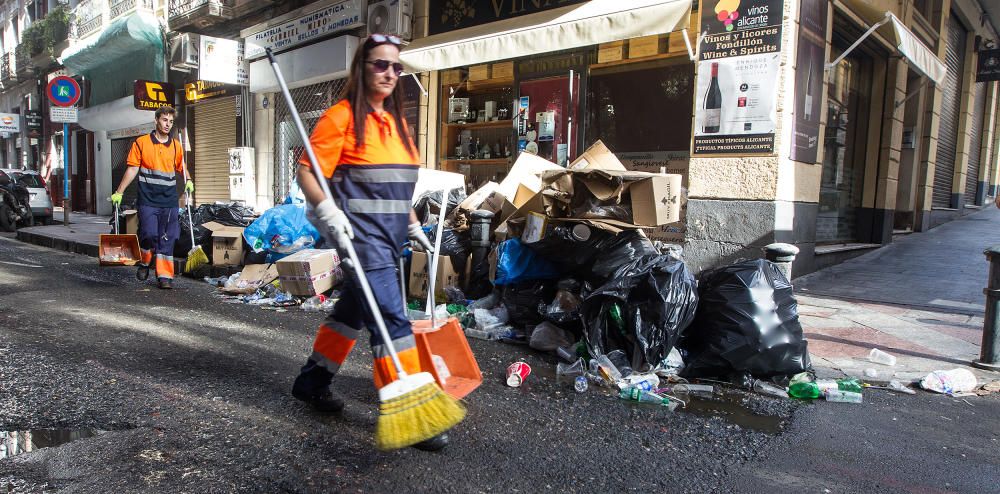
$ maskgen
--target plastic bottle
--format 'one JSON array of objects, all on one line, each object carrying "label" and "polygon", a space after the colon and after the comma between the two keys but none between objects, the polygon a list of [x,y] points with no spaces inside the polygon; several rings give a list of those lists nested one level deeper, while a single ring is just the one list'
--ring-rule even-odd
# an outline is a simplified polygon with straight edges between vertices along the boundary
[{"label": "plastic bottle", "polygon": [[577,357],[575,354],[575,350],[572,349],[572,347],[567,347],[571,350],[561,347],[557,347],[556,352],[558,356],[567,362],[571,363],[576,361]]},{"label": "plastic bottle", "polygon": [[714,386],[710,385],[704,385],[681,383],[673,386],[672,391],[676,393],[700,394],[714,394],[715,390]]},{"label": "plastic bottle", "polygon": [[620,391],[619,395],[621,399],[642,403],[653,403],[665,405],[669,403],[669,399],[665,398],[650,391],[643,390],[635,387],[628,387]]},{"label": "plastic bottle", "polygon": [[793,380],[789,385],[787,394],[793,397],[801,399],[815,399],[821,397],[821,392],[816,382],[812,381],[797,381]]},{"label": "plastic bottle", "polygon": [[863,398],[861,392],[855,392],[830,389],[825,392],[824,394],[826,401],[834,402],[853,403],[863,403]]},{"label": "plastic bottle", "polygon": [[870,353],[868,359],[872,362],[890,366],[894,366],[896,363],[896,357],[892,355],[882,351],[876,348],[873,348]]},{"label": "plastic bottle", "polygon": [[659,386],[659,377],[651,373],[649,374],[633,374],[623,379],[619,383],[619,388],[636,387],[647,391],[651,391],[655,389]]},{"label": "plastic bottle", "polygon": [[588,381],[585,376],[581,375],[576,377],[574,381],[574,388],[577,393],[582,393],[586,391],[588,387]]},{"label": "plastic bottle", "polygon": [[760,380],[753,380],[752,389],[756,392],[782,398],[788,398],[788,394],[786,390]]},{"label": "plastic bottle", "polygon": [[846,378],[837,380],[837,389],[841,391],[857,393],[861,393],[863,389],[863,386],[860,380],[856,378]]}]

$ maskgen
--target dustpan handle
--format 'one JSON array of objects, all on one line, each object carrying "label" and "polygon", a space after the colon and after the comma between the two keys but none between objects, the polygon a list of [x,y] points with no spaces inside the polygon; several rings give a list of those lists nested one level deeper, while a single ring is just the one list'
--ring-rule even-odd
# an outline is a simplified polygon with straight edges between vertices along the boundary
[{"label": "dustpan handle", "polygon": [[114,219],[115,233],[116,235],[120,234],[119,227],[119,215],[120,217],[119,209],[119,205],[115,204],[115,221]]},{"label": "dustpan handle", "polygon": [[[393,344],[361,264],[350,240],[342,235],[342,238],[338,239],[338,246],[347,251],[350,262],[364,294],[371,313],[374,318],[384,345],[388,349],[399,378],[404,378],[408,375],[404,370]],[[290,94],[279,67],[270,48],[266,48],[266,53],[297,130],[302,139],[305,151],[310,161],[312,170],[326,198],[332,200],[332,194],[324,174],[314,153],[309,137],[298,114],[297,108]]]}]

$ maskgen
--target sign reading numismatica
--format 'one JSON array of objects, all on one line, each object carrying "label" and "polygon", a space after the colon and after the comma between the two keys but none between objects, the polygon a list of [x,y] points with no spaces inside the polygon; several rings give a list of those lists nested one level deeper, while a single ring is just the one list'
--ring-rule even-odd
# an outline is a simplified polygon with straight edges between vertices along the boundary
[{"label": "sign reading numismatica", "polygon": [[363,8],[366,3],[361,0],[348,0],[343,2],[331,5],[309,13],[301,17],[269,27],[246,37],[246,58],[251,59],[264,56],[266,48],[270,48],[276,52],[283,51],[298,45],[325,37],[333,33],[363,25]]}]

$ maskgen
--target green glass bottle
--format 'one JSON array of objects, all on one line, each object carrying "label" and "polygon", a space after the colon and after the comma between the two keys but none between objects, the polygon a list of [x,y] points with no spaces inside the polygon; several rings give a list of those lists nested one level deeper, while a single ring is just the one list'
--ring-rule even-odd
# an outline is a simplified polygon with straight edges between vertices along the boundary
[{"label": "green glass bottle", "polygon": [[788,394],[793,397],[803,399],[815,399],[820,397],[821,393],[817,384],[808,373],[801,373],[794,376],[789,383]]}]

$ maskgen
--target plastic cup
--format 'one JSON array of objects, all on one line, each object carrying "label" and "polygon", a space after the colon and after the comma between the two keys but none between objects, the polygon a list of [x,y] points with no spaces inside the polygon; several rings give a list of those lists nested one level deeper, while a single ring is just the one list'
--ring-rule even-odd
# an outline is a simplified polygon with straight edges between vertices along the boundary
[{"label": "plastic cup", "polygon": [[880,350],[876,348],[873,348],[870,353],[868,358],[872,362],[882,364],[882,365],[893,366],[896,364],[896,357]]},{"label": "plastic cup", "polygon": [[508,367],[506,373],[507,374],[506,381],[507,385],[511,387],[519,387],[530,374],[531,370],[530,366],[524,362],[515,362]]}]

